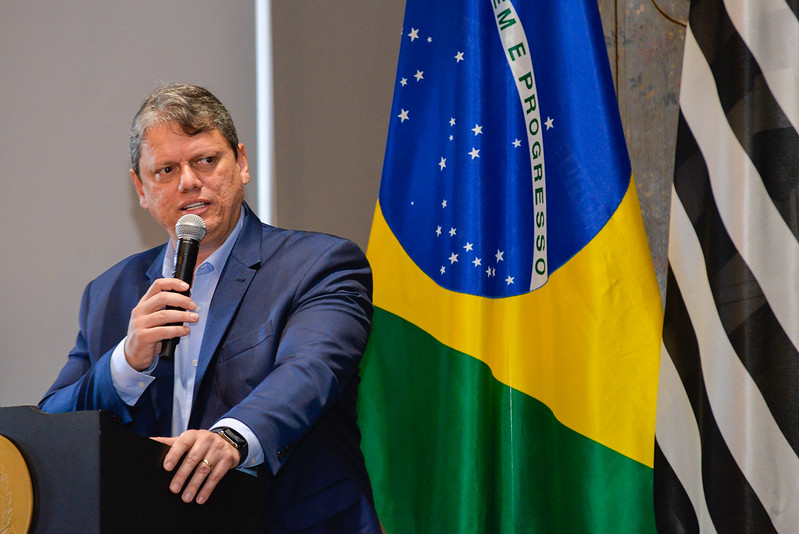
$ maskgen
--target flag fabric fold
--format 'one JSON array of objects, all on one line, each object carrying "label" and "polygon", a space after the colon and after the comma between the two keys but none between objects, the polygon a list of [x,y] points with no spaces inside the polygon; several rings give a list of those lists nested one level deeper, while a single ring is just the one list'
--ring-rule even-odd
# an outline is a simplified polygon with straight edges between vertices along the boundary
[{"label": "flag fabric fold", "polygon": [[373,330],[364,360],[359,408],[364,450],[380,516],[387,532],[648,532],[653,530],[652,481],[656,388],[662,311],[619,116],[597,4],[589,0],[535,1],[480,0],[431,2],[407,1],[382,181],[368,249],[375,280]]},{"label": "flag fabric fold", "polygon": [[797,94],[799,87],[799,27],[796,2],[788,4],[780,0],[694,0],[691,4],[684,55],[670,227],[669,262],[656,428],[655,493],[657,526],[660,532],[795,532],[799,523],[799,339],[799,298],[797,272],[799,257],[796,165],[799,161]]}]

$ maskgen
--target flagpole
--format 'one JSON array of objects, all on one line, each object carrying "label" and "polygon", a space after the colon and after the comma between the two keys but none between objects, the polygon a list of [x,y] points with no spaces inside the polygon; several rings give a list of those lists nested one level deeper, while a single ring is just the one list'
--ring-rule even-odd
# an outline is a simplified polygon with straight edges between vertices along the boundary
[{"label": "flagpole", "polygon": [[274,171],[273,76],[272,52],[271,39],[271,0],[256,0],[255,4],[256,32],[256,63],[257,149],[258,160],[257,171],[257,212],[260,219],[269,224],[276,224]]}]

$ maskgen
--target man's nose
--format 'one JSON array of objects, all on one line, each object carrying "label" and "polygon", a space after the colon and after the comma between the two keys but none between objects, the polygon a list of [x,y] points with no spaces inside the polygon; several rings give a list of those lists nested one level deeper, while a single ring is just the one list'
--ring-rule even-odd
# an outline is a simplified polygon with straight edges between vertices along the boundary
[{"label": "man's nose", "polygon": [[181,165],[181,169],[179,185],[179,189],[182,193],[201,188],[202,184],[194,169],[189,164]]}]

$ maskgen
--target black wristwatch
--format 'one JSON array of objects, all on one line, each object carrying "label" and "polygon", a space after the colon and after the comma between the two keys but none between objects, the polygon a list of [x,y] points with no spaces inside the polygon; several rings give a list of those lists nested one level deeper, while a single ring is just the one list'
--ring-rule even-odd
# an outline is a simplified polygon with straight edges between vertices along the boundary
[{"label": "black wristwatch", "polygon": [[216,427],[209,430],[220,436],[232,446],[238,450],[240,457],[240,461],[237,467],[239,467],[246,461],[248,454],[248,444],[245,438],[235,430],[229,427]]}]

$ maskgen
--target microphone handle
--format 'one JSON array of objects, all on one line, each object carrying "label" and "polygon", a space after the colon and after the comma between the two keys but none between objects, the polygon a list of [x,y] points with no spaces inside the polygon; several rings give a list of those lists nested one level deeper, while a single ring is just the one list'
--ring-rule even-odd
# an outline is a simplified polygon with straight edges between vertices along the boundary
[{"label": "microphone handle", "polygon": [[[173,272],[173,278],[177,278],[186,282],[191,286],[199,248],[199,242],[195,240],[181,238],[178,241]],[[173,359],[176,347],[180,340],[179,336],[169,339],[163,340],[161,350],[159,357],[166,359]],[[167,306],[167,310],[184,310],[181,308],[177,307]],[[180,293],[188,296],[191,292],[188,290]],[[183,323],[172,323],[168,326],[177,326]]]}]

